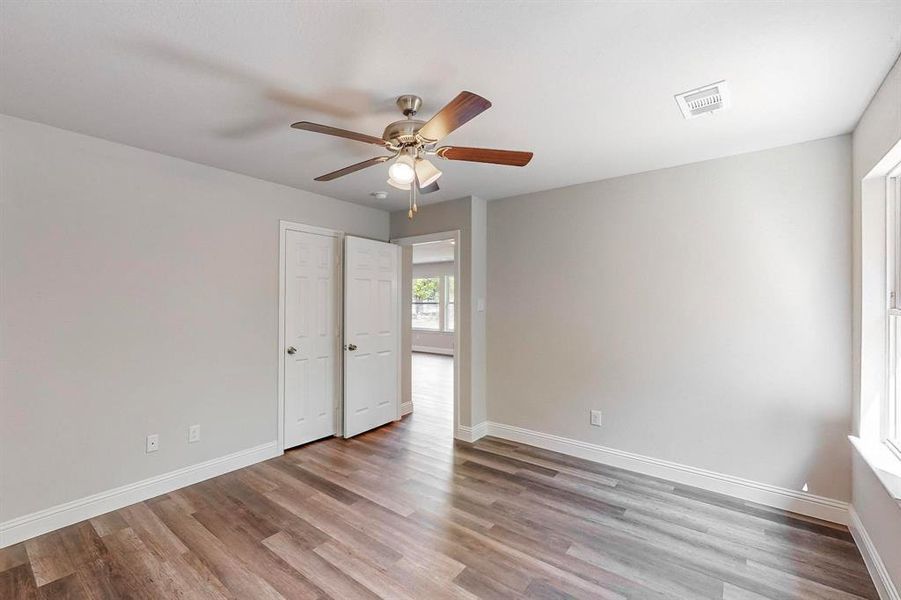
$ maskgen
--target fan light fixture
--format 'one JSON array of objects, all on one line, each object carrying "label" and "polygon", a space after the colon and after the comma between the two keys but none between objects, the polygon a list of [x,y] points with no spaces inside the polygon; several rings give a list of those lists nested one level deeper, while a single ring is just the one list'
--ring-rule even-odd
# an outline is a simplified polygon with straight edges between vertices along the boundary
[{"label": "fan light fixture", "polygon": [[405,191],[409,191],[412,184],[401,184],[396,182],[391,179],[387,179],[387,184],[397,189]]},{"label": "fan light fixture", "polygon": [[[430,162],[424,159],[416,159],[415,164],[415,174],[419,181],[419,188],[425,188],[436,182],[441,176],[443,172],[438,169]],[[386,182],[393,187],[405,191],[409,191],[413,182],[403,184],[391,178],[390,178]],[[391,174],[389,168],[389,177]]]},{"label": "fan light fixture", "polygon": [[391,165],[388,172],[389,176],[389,183],[401,185],[408,187],[414,181],[415,175],[413,158],[407,154],[403,154]]},{"label": "fan light fixture", "polygon": [[415,169],[416,175],[419,181],[419,186],[422,188],[426,187],[437,181],[442,174],[432,163],[425,159],[418,159],[415,163]]}]

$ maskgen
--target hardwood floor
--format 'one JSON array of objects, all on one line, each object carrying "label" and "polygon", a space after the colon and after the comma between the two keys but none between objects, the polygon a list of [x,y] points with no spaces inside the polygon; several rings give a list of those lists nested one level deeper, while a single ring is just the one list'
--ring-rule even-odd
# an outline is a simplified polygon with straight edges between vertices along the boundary
[{"label": "hardwood floor", "polygon": [[[451,442],[450,410],[438,391],[418,388],[414,415],[351,440],[329,439],[289,451],[283,456],[0,550],[0,598],[425,598],[713,598],[729,600],[878,598],[847,529],[648,477],[501,440],[488,438],[471,445]],[[435,374],[448,363],[431,363]]]},{"label": "hardwood floor", "polygon": [[415,411],[418,419],[417,427],[427,427],[442,440],[450,444],[453,438],[453,357],[414,351],[412,359],[412,393]]}]

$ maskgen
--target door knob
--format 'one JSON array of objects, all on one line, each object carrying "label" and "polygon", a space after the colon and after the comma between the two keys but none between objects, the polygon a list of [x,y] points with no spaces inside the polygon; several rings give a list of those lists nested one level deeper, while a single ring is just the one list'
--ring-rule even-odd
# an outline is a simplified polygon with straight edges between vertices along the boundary
[{"label": "door knob", "polygon": [[347,346],[347,350],[349,351],[353,351],[357,350],[357,345],[351,343]]},{"label": "door knob", "polygon": [[287,349],[287,353],[290,355],[294,355],[297,351],[297,349],[293,346],[292,346]]}]

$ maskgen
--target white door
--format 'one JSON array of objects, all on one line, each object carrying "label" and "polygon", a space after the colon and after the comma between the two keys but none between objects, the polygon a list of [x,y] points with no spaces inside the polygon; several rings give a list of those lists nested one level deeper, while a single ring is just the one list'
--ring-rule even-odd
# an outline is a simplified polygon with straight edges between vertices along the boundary
[{"label": "white door", "polygon": [[337,359],[340,351],[339,306],[340,265],[338,256],[339,240],[335,237],[291,230],[286,230],[285,249],[285,326],[284,429],[285,449],[336,434],[339,376]]},{"label": "white door", "polygon": [[344,359],[344,436],[351,437],[399,418],[399,380],[400,304],[399,285],[400,247],[392,244],[347,236],[345,240],[345,324]]}]

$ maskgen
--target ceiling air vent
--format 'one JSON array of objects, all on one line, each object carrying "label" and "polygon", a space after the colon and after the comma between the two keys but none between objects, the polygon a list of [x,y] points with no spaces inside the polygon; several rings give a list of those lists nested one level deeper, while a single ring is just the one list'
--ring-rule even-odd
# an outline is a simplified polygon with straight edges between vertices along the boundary
[{"label": "ceiling air vent", "polygon": [[721,81],[676,95],[675,98],[685,119],[691,119],[704,114],[711,114],[729,107],[729,93],[726,81]]}]

